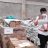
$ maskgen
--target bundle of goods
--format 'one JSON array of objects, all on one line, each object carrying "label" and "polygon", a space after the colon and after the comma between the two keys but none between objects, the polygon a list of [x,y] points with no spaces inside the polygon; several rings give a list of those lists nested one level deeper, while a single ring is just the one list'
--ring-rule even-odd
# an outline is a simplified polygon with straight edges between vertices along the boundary
[{"label": "bundle of goods", "polygon": [[15,27],[21,25],[21,22],[19,21],[11,21],[9,24],[10,27]]},{"label": "bundle of goods", "polygon": [[32,29],[32,27],[27,33],[27,39],[33,43],[37,45],[39,40],[38,37],[38,33],[36,28]]},{"label": "bundle of goods", "polygon": [[[40,21],[37,20],[34,22],[35,25],[33,25],[30,27],[31,29],[30,30],[28,29],[28,31],[27,31],[27,39],[37,45],[40,45],[40,43],[39,43],[39,38],[38,38],[38,25],[44,24],[42,23],[44,20],[43,21],[40,20]],[[38,22],[40,22],[40,24]],[[36,26],[37,25],[37,26]]]},{"label": "bundle of goods", "polygon": [[[27,40],[17,40],[12,38],[12,39],[10,39],[10,41],[8,43],[9,44],[9,48],[36,48],[36,46],[32,43]],[[12,39],[13,39],[13,40]]]}]

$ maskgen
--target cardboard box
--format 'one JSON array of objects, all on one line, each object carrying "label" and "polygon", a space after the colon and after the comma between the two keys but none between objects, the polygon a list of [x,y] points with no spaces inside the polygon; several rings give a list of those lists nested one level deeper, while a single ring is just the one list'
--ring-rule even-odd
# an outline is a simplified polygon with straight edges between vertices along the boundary
[{"label": "cardboard box", "polygon": [[10,43],[9,48],[13,47],[11,48],[37,48],[35,45],[27,40],[24,40],[12,41],[12,43],[10,39],[9,45]]},{"label": "cardboard box", "polygon": [[[12,34],[13,36],[12,32],[11,34],[4,34],[4,30],[5,28],[0,27],[0,32],[2,40],[3,45],[2,43],[3,48],[6,48],[8,46],[6,45],[9,40],[10,39],[8,38],[12,36],[13,38]],[[7,32],[6,31],[6,33],[7,33]]]},{"label": "cardboard box", "polygon": [[9,24],[10,27],[15,27],[20,25],[22,23],[19,21],[11,21]]},{"label": "cardboard box", "polygon": [[20,25],[21,23],[21,21],[16,21],[16,23],[15,21],[16,25]]},{"label": "cardboard box", "polygon": [[[11,37],[15,38],[14,37],[20,40],[24,40],[22,39],[26,40],[26,30],[21,26],[19,27],[13,28],[16,30],[13,31],[13,35],[12,33],[10,34],[4,34],[4,29],[6,28],[0,28],[0,31],[2,32],[0,32],[2,35],[3,44],[4,48],[8,47],[9,46],[8,41],[9,43],[9,38]],[[8,33],[8,30],[7,31]],[[7,45],[8,45],[8,46],[7,47]]]},{"label": "cardboard box", "polygon": [[18,38],[19,40],[24,39],[26,39],[26,31],[22,26],[18,26],[20,27],[14,28],[13,32],[14,36]]},{"label": "cardboard box", "polygon": [[15,21],[11,21],[9,24],[10,27],[16,27],[16,25]]}]

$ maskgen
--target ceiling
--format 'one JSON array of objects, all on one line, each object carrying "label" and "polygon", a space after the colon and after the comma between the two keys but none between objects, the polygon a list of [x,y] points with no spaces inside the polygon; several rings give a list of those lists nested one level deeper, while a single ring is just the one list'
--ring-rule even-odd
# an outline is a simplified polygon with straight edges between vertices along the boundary
[{"label": "ceiling", "polygon": [[48,0],[28,0],[26,1],[31,1],[42,2],[48,3]]}]

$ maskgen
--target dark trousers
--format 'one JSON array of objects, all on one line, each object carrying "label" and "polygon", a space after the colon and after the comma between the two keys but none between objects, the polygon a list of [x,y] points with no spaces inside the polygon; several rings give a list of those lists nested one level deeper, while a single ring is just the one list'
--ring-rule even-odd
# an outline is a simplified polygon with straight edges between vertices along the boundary
[{"label": "dark trousers", "polygon": [[40,48],[45,48],[45,44],[46,45],[48,40],[48,36],[43,36],[45,35],[38,34],[38,38],[40,39]]}]

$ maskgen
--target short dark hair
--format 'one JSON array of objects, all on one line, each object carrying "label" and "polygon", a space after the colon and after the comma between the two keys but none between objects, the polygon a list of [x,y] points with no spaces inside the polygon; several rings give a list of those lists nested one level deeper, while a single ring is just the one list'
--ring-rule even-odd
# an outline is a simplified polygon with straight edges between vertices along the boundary
[{"label": "short dark hair", "polygon": [[41,13],[46,12],[47,12],[46,8],[41,8],[40,11]]}]

